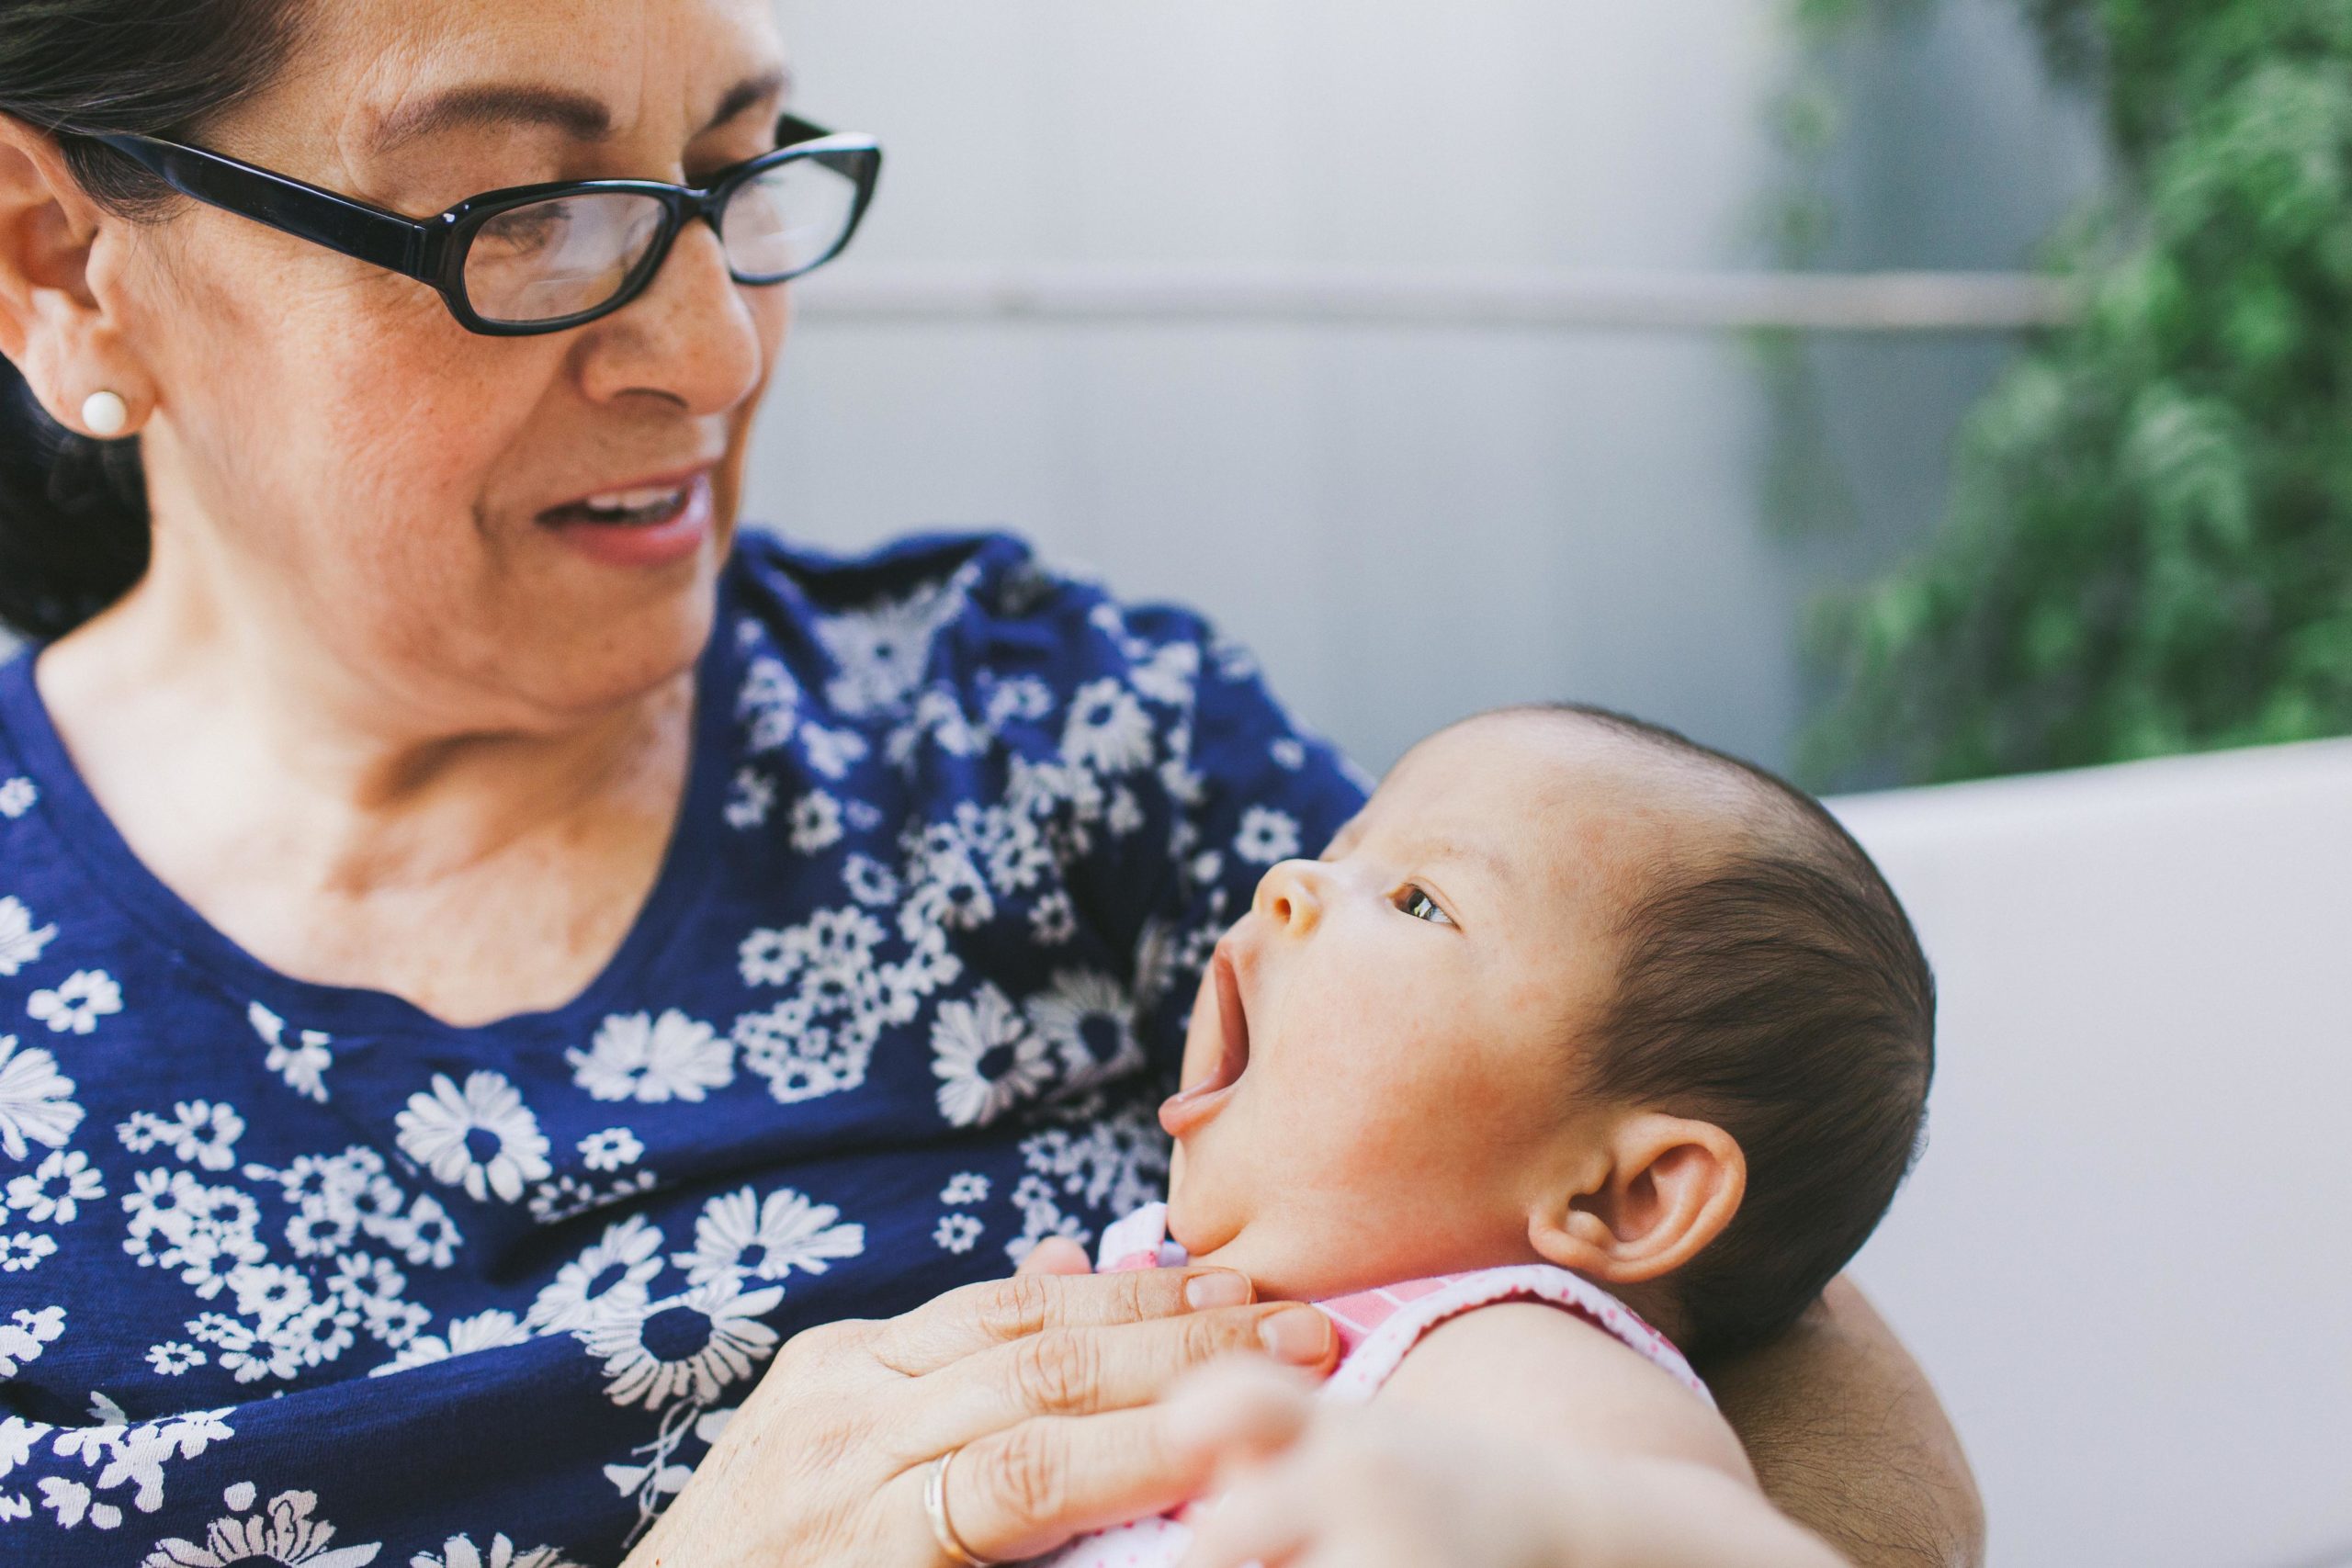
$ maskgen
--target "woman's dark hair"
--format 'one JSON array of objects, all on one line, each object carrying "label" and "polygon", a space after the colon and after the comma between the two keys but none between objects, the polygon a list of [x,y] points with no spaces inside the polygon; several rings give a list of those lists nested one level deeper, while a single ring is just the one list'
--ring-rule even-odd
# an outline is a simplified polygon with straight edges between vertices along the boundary
[{"label": "woman's dark hair", "polygon": [[[100,133],[131,133],[186,139],[274,78],[291,47],[295,0],[0,0],[0,110],[57,135],[68,168],[96,201],[128,219],[153,219],[175,198],[153,176],[87,137]],[[99,443],[69,431],[47,415],[14,366],[0,359],[0,623],[40,639],[62,635],[122,596],[145,571],[150,547],[148,510],[136,439]]]}]

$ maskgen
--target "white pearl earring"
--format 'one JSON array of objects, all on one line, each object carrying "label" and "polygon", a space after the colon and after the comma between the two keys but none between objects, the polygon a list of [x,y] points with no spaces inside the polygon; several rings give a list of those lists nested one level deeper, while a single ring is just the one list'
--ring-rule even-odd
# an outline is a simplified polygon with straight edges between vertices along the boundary
[{"label": "white pearl earring", "polygon": [[100,390],[91,393],[82,406],[83,423],[93,434],[102,439],[119,436],[128,427],[130,417],[128,404],[119,394],[111,390]]}]

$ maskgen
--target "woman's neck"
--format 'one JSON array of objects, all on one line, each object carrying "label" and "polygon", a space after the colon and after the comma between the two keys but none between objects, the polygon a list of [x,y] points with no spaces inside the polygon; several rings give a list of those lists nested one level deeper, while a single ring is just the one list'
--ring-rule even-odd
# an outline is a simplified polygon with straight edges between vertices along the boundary
[{"label": "woman's neck", "polygon": [[[489,697],[471,705],[356,676],[328,653],[270,633],[265,619],[227,616],[150,584],[42,653],[35,674],[45,702],[87,785],[141,860],[202,915],[264,961],[303,978],[390,990],[446,1016],[492,1017],[565,1001],[602,968],[653,883],[685,787],[692,735],[693,671],[586,715],[537,715]],[[452,953],[520,919],[540,946],[499,953],[512,987],[483,973],[481,992],[445,985]]]}]

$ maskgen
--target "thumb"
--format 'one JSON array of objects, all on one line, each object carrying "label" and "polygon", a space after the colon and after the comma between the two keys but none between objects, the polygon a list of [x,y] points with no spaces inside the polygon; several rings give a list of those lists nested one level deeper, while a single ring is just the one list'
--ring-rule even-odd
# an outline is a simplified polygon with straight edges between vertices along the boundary
[{"label": "thumb", "polygon": [[1067,1237],[1056,1236],[1039,1241],[1023,1258],[1015,1270],[1017,1276],[1038,1275],[1080,1275],[1092,1273],[1091,1264],[1083,1247]]}]

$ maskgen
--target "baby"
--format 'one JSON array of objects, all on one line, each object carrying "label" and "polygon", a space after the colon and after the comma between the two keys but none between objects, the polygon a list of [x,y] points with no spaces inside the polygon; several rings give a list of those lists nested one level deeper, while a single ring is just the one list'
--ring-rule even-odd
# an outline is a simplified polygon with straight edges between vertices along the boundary
[{"label": "baby", "polygon": [[[1498,1435],[1516,1448],[1634,1459],[1678,1528],[1721,1529],[1726,1562],[1820,1562],[1820,1545],[1768,1511],[1740,1449],[1686,1362],[1771,1338],[1790,1325],[1856,1251],[1885,1210],[1918,1146],[1932,1063],[1933,982],[1907,917],[1867,855],[1816,802],[1769,774],[1653,726],[1599,710],[1556,706],[1502,710],[1450,728],[1415,747],[1319,859],[1276,864],[1214,955],[1192,1016],[1180,1090],[1160,1111],[1176,1147],[1168,1202],[1112,1227],[1102,1265],[1213,1264],[1246,1272],[1262,1298],[1315,1301],[1338,1326],[1344,1355],[1322,1398],[1377,1404]],[[1183,1521],[1160,1517],[1082,1538],[1055,1559],[1065,1565],[1175,1563],[1192,1533]]]}]

